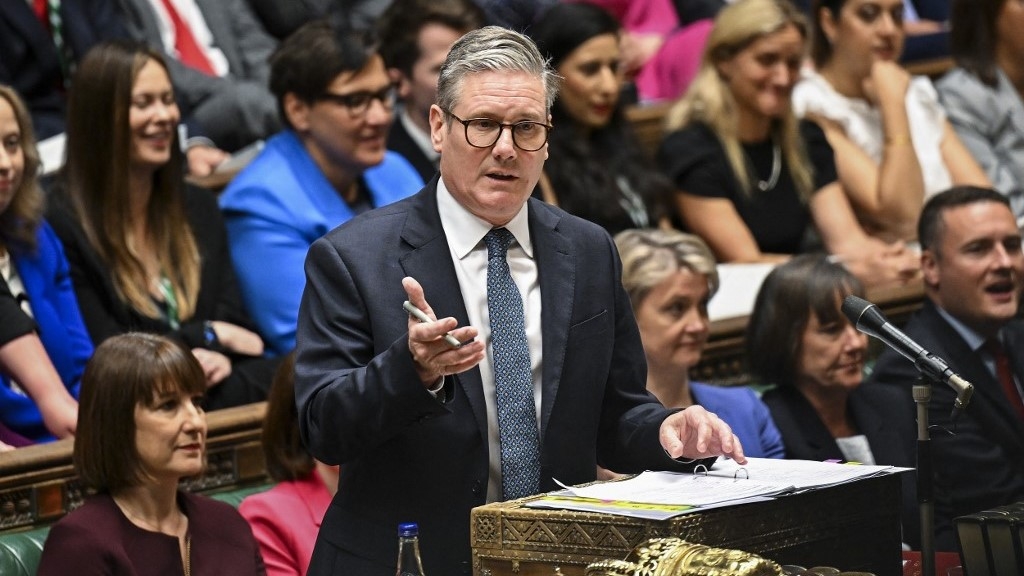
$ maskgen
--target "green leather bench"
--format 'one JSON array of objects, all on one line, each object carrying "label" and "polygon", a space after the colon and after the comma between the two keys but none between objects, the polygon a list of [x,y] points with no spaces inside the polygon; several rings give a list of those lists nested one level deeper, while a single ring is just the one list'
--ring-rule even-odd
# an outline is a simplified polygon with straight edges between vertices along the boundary
[{"label": "green leather bench", "polygon": [[[49,531],[49,526],[27,530],[0,534],[0,575],[7,576],[35,576],[40,559],[42,550]],[[245,497],[251,494],[261,492],[270,488],[273,484],[259,484],[257,485],[222,492],[207,494],[211,497],[229,504],[237,508]]]}]

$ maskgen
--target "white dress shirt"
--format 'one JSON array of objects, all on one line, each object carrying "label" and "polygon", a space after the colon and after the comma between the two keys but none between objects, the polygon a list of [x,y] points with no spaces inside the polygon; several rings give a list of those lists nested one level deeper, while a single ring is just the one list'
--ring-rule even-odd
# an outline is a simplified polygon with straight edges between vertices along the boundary
[{"label": "white dress shirt", "polygon": [[[195,0],[169,0],[175,8],[179,16],[189,27],[195,40],[213,68],[217,76],[223,77],[229,73],[229,64],[222,51],[214,45],[214,39],[212,33],[207,25],[204,17]],[[176,54],[175,45],[175,28],[161,0],[149,0],[156,16],[162,43],[165,51],[169,54]]]},{"label": "white dress shirt", "polygon": [[[437,184],[437,200],[441,223],[446,235],[460,289],[468,315],[470,325],[480,330],[478,336],[486,345],[485,358],[479,365],[483,387],[487,416],[489,459],[487,502],[499,501],[502,497],[501,453],[497,419],[496,396],[487,299],[487,248],[482,239],[493,226],[469,212],[449,192],[442,177]],[[508,249],[508,261],[512,277],[524,300],[524,314],[530,355],[535,407],[539,425],[541,398],[542,353],[541,316],[541,297],[537,267],[529,231],[528,212],[525,203],[521,210],[505,227],[514,235],[516,240]],[[424,295],[429,304],[431,297],[429,293]]]}]

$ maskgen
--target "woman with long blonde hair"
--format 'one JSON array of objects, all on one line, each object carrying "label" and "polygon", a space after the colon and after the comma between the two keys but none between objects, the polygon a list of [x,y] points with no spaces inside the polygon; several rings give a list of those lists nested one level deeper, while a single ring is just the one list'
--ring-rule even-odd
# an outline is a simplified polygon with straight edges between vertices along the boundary
[{"label": "woman with long blonde hair", "polygon": [[703,237],[721,262],[780,262],[815,245],[807,240],[815,230],[826,250],[838,256],[872,284],[902,280],[916,273],[916,259],[900,245],[887,245],[868,236],[860,227],[837,180],[833,152],[819,127],[796,119],[789,101],[806,51],[807,27],[803,15],[786,0],[741,0],[721,10],[708,40],[699,73],[685,96],[672,108],[667,119],[668,134],[659,151],[659,161],[676,184],[676,224]]}]

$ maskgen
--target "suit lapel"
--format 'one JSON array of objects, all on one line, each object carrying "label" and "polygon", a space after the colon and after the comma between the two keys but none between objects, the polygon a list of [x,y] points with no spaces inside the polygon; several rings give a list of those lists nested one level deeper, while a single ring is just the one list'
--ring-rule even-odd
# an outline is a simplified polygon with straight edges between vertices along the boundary
[{"label": "suit lapel", "polygon": [[[1017,382],[1024,383],[1024,329],[1015,323],[1007,327],[1004,331],[1004,345],[1010,360],[1012,372],[1016,378]],[[1003,403],[1009,413],[1013,416],[1012,420],[1016,434],[1015,435],[1019,442],[1024,443],[1024,424],[1013,409],[1010,408],[1008,404]]]},{"label": "suit lapel", "polygon": [[[24,1],[8,3],[0,12],[0,17],[10,22],[12,30],[23,37],[33,53],[55,55],[56,51],[51,39],[32,11],[30,5]],[[40,56],[39,61],[46,60]]]},{"label": "suit lapel", "polygon": [[[138,40],[144,41],[151,38],[160,38],[160,30],[155,10],[147,0],[119,0],[121,15],[132,37]],[[155,45],[162,50],[162,44],[156,41]]]},{"label": "suit lapel", "polygon": [[541,423],[540,431],[542,442],[556,398],[566,352],[568,334],[574,304],[576,261],[570,242],[556,228],[561,217],[536,200],[529,199],[529,208],[531,236],[536,259],[542,300],[541,327],[543,338],[542,351],[543,357]]},{"label": "suit lapel", "polygon": [[[1024,429],[1020,420],[1008,403],[1001,386],[994,376],[986,367],[979,353],[972,351],[956,331],[943,319],[930,301],[926,301],[923,310],[930,322],[929,330],[939,338],[948,349],[946,361],[950,363],[950,368],[975,386],[974,395],[966,408],[985,430],[991,439],[1002,444],[1008,452],[1017,456],[1017,462],[1024,458]],[[1006,350],[1019,350],[1023,341],[1017,330],[1007,329]],[[1021,354],[1010,352],[1013,371],[1019,375]]]},{"label": "suit lapel", "polygon": [[865,396],[869,393],[866,388],[869,384],[863,383],[850,394],[848,401],[859,431],[868,441],[869,447],[876,464],[893,464],[904,460],[906,456],[900,455],[900,445],[892,435],[894,429],[886,426],[886,416]]},{"label": "suit lapel", "polygon": [[[413,207],[409,212],[402,234],[407,250],[398,259],[405,274],[418,280],[423,287],[425,296],[438,318],[451,316],[457,319],[460,326],[468,325],[469,321],[447,241],[441,225],[436,199],[436,176],[424,190],[412,199]],[[457,381],[467,396],[483,438],[487,438],[487,424],[482,382],[479,369],[475,368],[455,376]]]},{"label": "suit lapel", "polygon": [[842,453],[834,439],[811,404],[801,392],[794,386],[779,387],[779,391],[789,409],[792,422],[798,430],[811,460],[820,460],[842,457]]}]

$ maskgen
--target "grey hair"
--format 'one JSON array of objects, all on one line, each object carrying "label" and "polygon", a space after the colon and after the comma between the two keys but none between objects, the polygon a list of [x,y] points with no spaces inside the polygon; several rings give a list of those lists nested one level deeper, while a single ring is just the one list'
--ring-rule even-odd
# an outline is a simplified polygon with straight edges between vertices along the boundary
[{"label": "grey hair", "polygon": [[550,110],[558,91],[558,75],[551,67],[548,60],[543,57],[533,41],[526,36],[506,28],[495,26],[486,26],[466,34],[453,45],[439,73],[437,96],[437,104],[447,114],[458,104],[462,82],[467,76],[477,73],[491,71],[519,71],[534,75],[542,81],[546,95],[546,115],[550,114]]},{"label": "grey hair", "polygon": [[718,291],[719,281],[715,257],[705,242],[698,236],[674,230],[658,229],[632,229],[621,232],[614,237],[623,266],[622,283],[628,294],[633,308],[637,309],[649,292],[662,281],[681,270],[686,270],[707,276],[709,300]]}]

